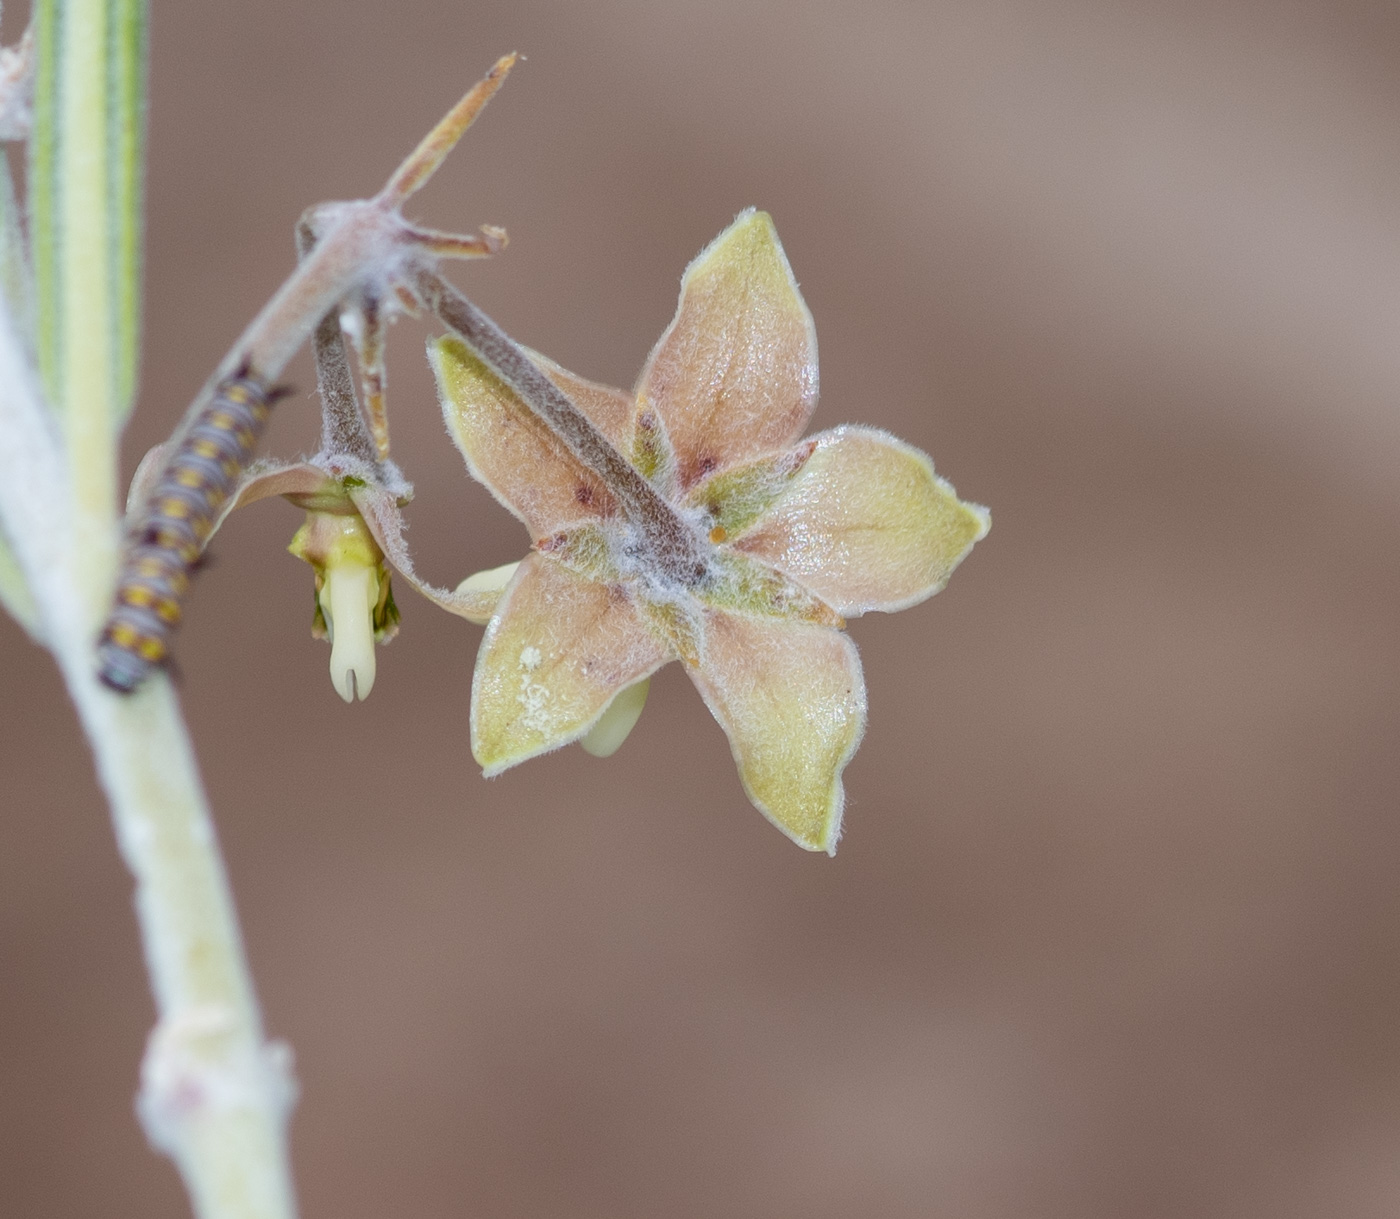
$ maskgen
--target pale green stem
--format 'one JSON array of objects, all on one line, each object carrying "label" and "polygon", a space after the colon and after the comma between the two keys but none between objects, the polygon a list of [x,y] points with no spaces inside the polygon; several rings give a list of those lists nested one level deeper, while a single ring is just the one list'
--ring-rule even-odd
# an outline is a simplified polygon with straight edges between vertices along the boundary
[{"label": "pale green stem", "polygon": [[[33,286],[29,270],[20,209],[7,154],[0,148],[0,294],[29,346],[33,343]],[[38,612],[13,552],[9,540],[0,529],[0,601],[37,642],[40,636]]]},{"label": "pale green stem", "polygon": [[82,566],[61,442],[7,311],[0,313],[0,505],[0,514],[42,616],[46,641],[59,663],[96,757],[100,779],[109,797],[119,844],[137,883],[136,905],[160,1019],[143,1068],[141,1110],[151,1141],[177,1159],[201,1219],[289,1219],[294,1213],[283,1133],[290,1089],[276,1051],[265,1046],[230,895],[188,739],[168,680],[157,675],[135,696],[122,697],[101,686],[95,675]]},{"label": "pale green stem", "polygon": [[110,692],[96,678],[93,641],[109,600],[120,532],[115,481],[117,435],[129,402],[135,364],[141,97],[143,87],[144,7],[142,0],[37,0],[38,59],[30,207],[37,298],[35,370],[9,308],[0,310],[0,523],[38,612],[43,639],[56,658],[91,745],[123,855],[136,880],[136,907],[159,1017],[143,1063],[140,1112],[152,1143],[176,1159],[200,1219],[293,1219],[295,1211],[284,1135],[291,1090],[283,1051],[266,1045],[226,878],[190,744],[168,679],[158,674],[132,697]]},{"label": "pale green stem", "polygon": [[137,881],[136,904],[160,1020],[150,1039],[143,1066],[140,1111],[149,1139],[177,1161],[200,1219],[292,1219],[295,1213],[285,1136],[286,1120],[294,1095],[285,1048],[266,1045],[240,938],[232,899],[186,731],[169,681],[160,674],[130,698],[115,695],[95,681],[87,639],[80,639],[74,662],[63,666],[108,794],[122,854]]}]

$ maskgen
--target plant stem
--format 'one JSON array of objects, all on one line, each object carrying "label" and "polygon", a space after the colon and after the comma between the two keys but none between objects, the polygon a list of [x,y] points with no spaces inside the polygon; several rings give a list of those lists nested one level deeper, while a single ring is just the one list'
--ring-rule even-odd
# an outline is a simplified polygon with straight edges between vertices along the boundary
[{"label": "plant stem", "polygon": [[74,664],[63,666],[110,802],[120,850],[136,881],[136,906],[160,1019],[149,1040],[143,1068],[140,1112],[150,1142],[176,1160],[200,1219],[292,1219],[295,1211],[285,1138],[286,1121],[293,1095],[285,1049],[264,1044],[259,1013],[239,934],[233,902],[193,756],[173,691],[163,674],[129,697],[117,696],[96,681],[85,639]]},{"label": "plant stem", "polygon": [[[321,319],[314,332],[313,343],[319,396],[322,404],[321,451],[347,453],[372,466],[380,460],[360,410],[351,374],[338,312],[334,310]],[[316,244],[312,227],[304,218],[297,228],[298,258],[306,259]]]},{"label": "plant stem", "polygon": [[[199,1219],[295,1219],[285,1126],[293,1095],[285,1048],[266,1045],[231,895],[188,736],[167,676],[157,672],[134,694],[119,695],[100,684],[92,647],[110,595],[120,533],[116,501],[116,440],[133,392],[138,326],[142,126],[144,102],[145,0],[35,0],[36,76],[29,196],[35,287],[35,366],[20,335],[16,302],[0,299],[0,538],[10,543],[5,559],[6,603],[24,611],[15,569],[36,612],[34,626],[56,659],[87,735],[111,810],[119,848],[135,879],[137,913],[159,1018],[144,1059],[139,1107],[148,1138],[177,1162]],[[451,112],[376,200],[341,205],[334,225],[242,337],[210,385],[245,361],[270,381],[324,318],[322,347],[328,347],[337,305],[393,262],[395,234],[409,248],[457,244],[439,255],[492,252],[504,235],[456,240],[415,231],[397,215],[397,205],[428,176],[502,80],[514,57],[508,57]]]},{"label": "plant stem", "polygon": [[514,340],[456,288],[430,269],[419,269],[413,280],[414,290],[427,307],[473,351],[568,448],[576,458],[601,478],[624,512],[648,542],[659,568],[683,586],[699,584],[706,574],[706,560],[696,544],[695,535],[670,506],[560,388],[549,379]]},{"label": "plant stem", "polygon": [[95,679],[87,586],[81,570],[87,556],[75,528],[61,443],[8,313],[0,312],[0,514],[44,623],[44,637],[61,669],[94,753],[100,779],[109,799],[118,843],[136,882],[136,907],[159,1016],[143,1068],[141,1111],[151,1141],[176,1159],[201,1219],[291,1219],[294,1211],[283,1135],[290,1091],[279,1052],[265,1046],[227,882],[186,733],[170,683],[160,674],[134,696],[120,697]]},{"label": "plant stem", "polygon": [[0,311],[0,524],[37,611],[37,627],[63,675],[92,749],[122,854],[136,881],[136,909],[159,1018],[144,1060],[139,1109],[150,1141],[177,1161],[200,1219],[294,1219],[284,1125],[292,1096],[283,1050],[266,1046],[231,897],[192,751],[169,680],[158,674],[136,695],[123,697],[100,685],[92,648],[110,593],[120,534],[116,503],[116,439],[131,398],[136,357],[145,27],[145,0],[35,0],[38,70],[30,181],[31,234],[36,272],[38,369],[32,365],[10,301]]}]

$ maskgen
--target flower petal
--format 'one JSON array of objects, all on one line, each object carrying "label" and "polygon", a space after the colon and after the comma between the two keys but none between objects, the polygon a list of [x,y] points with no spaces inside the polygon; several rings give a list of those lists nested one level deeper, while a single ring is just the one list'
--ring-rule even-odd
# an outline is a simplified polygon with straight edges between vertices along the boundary
[{"label": "flower petal", "polygon": [[983,507],[958,501],[953,487],[936,475],[928,455],[877,429],[848,425],[815,436],[816,449],[768,511],[734,545],[786,573],[848,617],[872,610],[894,611],[912,605],[940,591],[959,562],[990,528],[990,515]]},{"label": "flower petal", "polygon": [[[614,500],[597,476],[581,464],[564,445],[460,340],[447,336],[429,343],[429,358],[437,377],[444,416],[473,476],[489,488],[499,501],[527,524],[535,537],[614,512]],[[581,380],[531,352],[532,358],[616,444],[619,428],[630,429],[630,404],[623,392]]]},{"label": "flower petal", "polygon": [[465,580],[454,590],[438,588],[417,575],[404,535],[404,524],[400,507],[394,494],[380,487],[365,484],[350,488],[348,494],[387,559],[416,590],[442,608],[478,624],[485,624],[494,612],[501,595],[500,589]]},{"label": "flower petal", "polygon": [[[335,505],[348,504],[348,494],[341,480],[332,477],[319,467],[308,462],[288,464],[266,462],[249,468],[220,518],[220,522],[232,511],[263,499],[278,495],[288,496],[305,510],[334,510]],[[163,446],[156,446],[138,468],[138,479],[148,459]]]},{"label": "flower petal", "polygon": [[739,536],[773,505],[816,448],[816,440],[809,440],[793,449],[764,456],[753,462],[731,467],[703,480],[692,488],[686,499],[687,506],[704,509],[711,520],[710,541],[717,544]]},{"label": "flower petal", "polygon": [[846,636],[829,628],[749,618],[712,610],[706,615],[705,650],[699,666],[688,670],[714,716],[727,733],[744,787],[755,806],[789,837],[806,849],[834,852],[839,835],[844,797],[841,774],[860,741],[867,711],[863,678],[855,647]]},{"label": "flower petal", "polygon": [[718,548],[710,561],[709,579],[695,590],[696,599],[711,607],[752,616],[803,622],[840,629],[846,624],[839,614],[804,587],[771,566],[731,548]]},{"label": "flower petal", "polygon": [[473,754],[489,777],[529,758],[576,740],[596,723],[618,692],[654,672],[669,657],[620,588],[580,578],[546,556],[531,554],[521,563],[484,635],[473,680],[471,730]]},{"label": "flower petal", "polygon": [[517,561],[476,572],[459,582],[453,594],[463,602],[462,608],[456,610],[460,615],[479,625],[486,625],[494,614],[500,598],[521,563]]},{"label": "flower petal", "polygon": [[677,314],[653,351],[637,385],[638,416],[653,410],[663,421],[674,454],[680,488],[684,490],[711,471],[764,451],[785,447],[801,433],[815,405],[818,385],[815,329],[769,216],[751,209],[746,211],[686,268]]}]

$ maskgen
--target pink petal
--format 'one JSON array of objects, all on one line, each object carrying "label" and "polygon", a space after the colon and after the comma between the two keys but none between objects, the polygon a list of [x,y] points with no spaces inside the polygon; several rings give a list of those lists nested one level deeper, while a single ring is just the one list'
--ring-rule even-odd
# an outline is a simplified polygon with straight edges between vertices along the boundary
[{"label": "pink petal", "polygon": [[855,646],[842,634],[829,628],[745,617],[720,611],[707,612],[704,651],[699,666],[688,670],[714,716],[727,733],[744,787],[755,806],[789,837],[806,849],[834,852],[840,832],[844,796],[841,774],[861,739],[866,711],[863,677]]},{"label": "pink petal", "polygon": [[936,475],[928,455],[877,429],[847,425],[815,436],[816,449],[772,504],[735,543],[735,547],[793,577],[847,617],[873,610],[893,611],[921,601],[942,588],[957,565],[991,526],[986,509],[959,501],[952,486]]},{"label": "pink petal", "polygon": [[[615,511],[614,500],[597,476],[577,461],[565,446],[461,341],[447,336],[429,344],[429,358],[437,376],[444,417],[474,477],[487,486],[501,503],[524,521],[535,538]],[[630,402],[624,393],[574,377],[532,353],[541,367],[615,443],[620,443],[619,429],[630,429]]]},{"label": "pink petal", "polygon": [[751,209],[743,213],[686,269],[677,315],[655,347],[638,383],[638,414],[654,411],[661,419],[673,450],[680,489],[684,490],[710,472],[756,454],[786,446],[801,434],[816,403],[818,386],[815,330],[769,216]]},{"label": "pink petal", "polygon": [[488,778],[529,758],[574,741],[588,731],[622,689],[649,675],[669,658],[620,587],[591,581],[573,574],[548,557],[532,554],[524,560],[505,592],[483,638],[473,681],[471,720],[472,750]]}]

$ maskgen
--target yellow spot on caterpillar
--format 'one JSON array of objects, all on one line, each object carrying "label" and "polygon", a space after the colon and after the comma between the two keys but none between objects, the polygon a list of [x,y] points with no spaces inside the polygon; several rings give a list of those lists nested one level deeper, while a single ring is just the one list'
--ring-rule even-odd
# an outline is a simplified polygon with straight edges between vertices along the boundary
[{"label": "yellow spot on caterpillar", "polygon": [[139,632],[128,623],[118,621],[112,626],[109,632],[109,637],[120,647],[126,649],[132,649],[140,637]]}]

